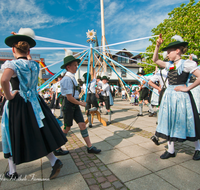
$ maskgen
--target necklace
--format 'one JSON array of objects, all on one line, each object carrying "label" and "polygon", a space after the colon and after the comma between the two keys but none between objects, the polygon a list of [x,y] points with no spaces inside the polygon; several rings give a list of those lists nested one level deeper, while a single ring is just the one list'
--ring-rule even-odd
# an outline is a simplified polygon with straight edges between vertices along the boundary
[{"label": "necklace", "polygon": [[27,57],[19,57],[16,59],[26,59],[27,61]]}]

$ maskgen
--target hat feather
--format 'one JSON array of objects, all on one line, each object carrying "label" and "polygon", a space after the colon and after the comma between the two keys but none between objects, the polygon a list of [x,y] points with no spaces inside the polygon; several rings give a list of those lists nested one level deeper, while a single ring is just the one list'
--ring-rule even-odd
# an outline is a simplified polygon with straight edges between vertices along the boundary
[{"label": "hat feather", "polygon": [[20,28],[17,34],[21,35],[25,35],[31,37],[33,40],[35,38],[35,34],[33,30],[30,28]]},{"label": "hat feather", "polygon": [[167,51],[164,51],[163,54],[163,58],[164,60],[167,56]]},{"label": "hat feather", "polygon": [[72,51],[68,49],[64,49],[65,51],[65,57],[71,55],[73,55]]},{"label": "hat feather", "polygon": [[184,41],[182,37],[178,35],[174,35],[171,39],[175,39],[177,41],[183,42]]}]

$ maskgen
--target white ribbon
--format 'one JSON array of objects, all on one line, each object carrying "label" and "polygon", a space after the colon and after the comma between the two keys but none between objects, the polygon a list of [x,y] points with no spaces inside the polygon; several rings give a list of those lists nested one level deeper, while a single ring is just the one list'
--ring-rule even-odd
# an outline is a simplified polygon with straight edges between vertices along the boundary
[{"label": "white ribbon", "polygon": [[69,42],[61,41],[62,40],[57,40],[49,38],[37,36],[35,36],[36,41],[37,40],[49,42],[54,43],[62,44],[76,46],[88,48],[88,46],[78,44]]},{"label": "white ribbon", "polygon": [[110,46],[108,47],[112,46],[126,43],[137,41],[150,38],[157,37],[160,35],[154,35],[156,36],[152,36],[140,38],[126,41],[116,43],[103,46],[99,46],[95,47],[95,49],[101,47],[105,47]]},{"label": "white ribbon", "polygon": [[[39,70],[42,70],[46,68],[48,68],[59,63],[63,61],[63,59],[59,61],[48,66],[42,68]],[[84,51],[80,52],[74,55],[75,56],[76,56],[82,53]],[[85,54],[80,58],[81,59]]]}]

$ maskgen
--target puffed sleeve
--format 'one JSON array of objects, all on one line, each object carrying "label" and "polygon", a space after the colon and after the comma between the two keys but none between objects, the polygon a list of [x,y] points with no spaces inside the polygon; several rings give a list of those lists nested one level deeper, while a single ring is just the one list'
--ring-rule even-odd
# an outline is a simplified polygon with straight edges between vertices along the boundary
[{"label": "puffed sleeve", "polygon": [[159,81],[160,72],[158,72],[149,79],[153,82]]},{"label": "puffed sleeve", "polygon": [[188,59],[188,61],[187,59],[184,63],[184,71],[188,73],[192,73],[197,69],[197,65],[196,62],[193,61]]},{"label": "puffed sleeve", "polygon": [[17,76],[16,72],[16,68],[14,64],[14,63],[13,59],[12,61],[7,61],[9,60],[5,61],[5,62],[1,67],[1,68],[3,71],[8,68],[13,70],[14,72],[14,73],[13,77]]}]

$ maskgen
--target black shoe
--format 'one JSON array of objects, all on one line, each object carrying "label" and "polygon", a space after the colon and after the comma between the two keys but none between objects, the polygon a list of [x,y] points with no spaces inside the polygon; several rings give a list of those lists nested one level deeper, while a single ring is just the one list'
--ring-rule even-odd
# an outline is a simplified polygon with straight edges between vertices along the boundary
[{"label": "black shoe", "polygon": [[92,128],[94,126],[90,125],[89,124],[89,128]]},{"label": "black shoe", "polygon": [[64,118],[60,116],[56,119],[62,119]]},{"label": "black shoe", "polygon": [[149,117],[153,117],[155,114],[156,116],[156,112],[152,112],[154,113],[150,113],[149,116]]},{"label": "black shoe", "polygon": [[160,145],[158,141],[158,138],[154,135],[150,138],[156,145]]},{"label": "black shoe", "polygon": [[106,112],[105,115],[108,115],[108,112]]},{"label": "black shoe", "polygon": [[200,160],[200,151],[198,150],[196,150],[193,156],[193,160]]},{"label": "black shoe", "polygon": [[158,121],[156,121],[156,124],[158,124]]},{"label": "black shoe", "polygon": [[167,159],[171,157],[175,157],[175,153],[172,154],[167,151],[164,151],[166,152],[159,157],[162,159]]},{"label": "black shoe", "polygon": [[101,112],[103,111],[99,110],[100,113],[103,113]]},{"label": "black shoe", "polygon": [[143,114],[138,113],[137,116],[143,116]]},{"label": "black shoe", "polygon": [[12,174],[9,174],[9,171],[4,174],[5,178],[12,180],[14,180],[18,179],[18,173],[16,172]]},{"label": "black shoe", "polygon": [[97,154],[101,152],[101,150],[96,148],[97,147],[92,147],[92,149],[87,148],[87,152],[90,153],[92,153]]},{"label": "black shoe", "polygon": [[65,155],[69,154],[69,151],[67,150],[65,151],[60,148],[60,149],[54,151],[54,155],[57,156]]},{"label": "black shoe", "polygon": [[52,166],[52,170],[49,179],[50,177],[50,180],[56,177],[57,177],[58,173],[59,175],[60,170],[63,166],[62,162],[58,159],[57,159],[53,167]]},{"label": "black shoe", "polygon": [[112,123],[110,122],[108,120],[107,125],[110,125]]}]

